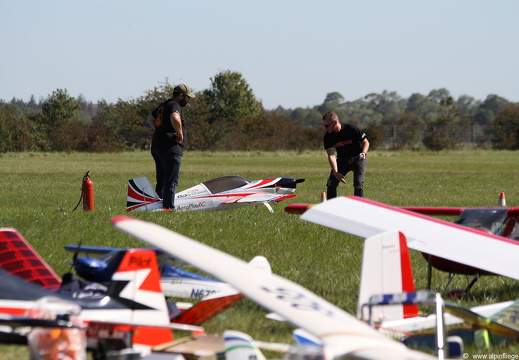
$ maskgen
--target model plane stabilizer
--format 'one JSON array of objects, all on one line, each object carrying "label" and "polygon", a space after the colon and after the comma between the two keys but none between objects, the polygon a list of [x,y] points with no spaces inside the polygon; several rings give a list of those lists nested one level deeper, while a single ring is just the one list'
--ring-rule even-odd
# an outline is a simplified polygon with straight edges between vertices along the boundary
[{"label": "model plane stabilizer", "polygon": [[17,230],[9,228],[0,228],[0,266],[6,271],[12,274],[20,277],[27,281],[51,290],[57,290],[61,284],[61,279],[52,269],[48,264],[34,249]]},{"label": "model plane stabilizer", "polygon": [[519,243],[510,239],[494,235],[409,211],[358,197],[338,197],[319,204],[312,207],[303,213],[302,219],[358,236],[366,238],[391,230],[398,230],[404,232],[407,238],[407,244],[409,248],[456,262],[515,279],[519,279],[519,271],[509,264],[513,263],[519,256]]},{"label": "model plane stabilizer", "polygon": [[[401,232],[395,231],[390,231],[369,238],[364,241],[359,296],[358,300],[357,317],[366,320],[368,316],[367,312],[362,315],[361,310],[363,304],[367,303],[371,296],[378,294],[390,293],[415,292],[414,280],[412,272],[411,263],[405,237]],[[418,316],[418,305],[410,304],[408,305],[394,305],[374,308],[372,315],[376,321],[383,321],[394,320]]]},{"label": "model plane stabilizer", "polygon": [[[284,177],[256,180],[252,181],[240,176],[224,176],[212,179],[175,194],[175,211],[206,211],[231,209],[248,206],[264,204],[272,212],[270,204],[296,197],[294,193],[297,184],[305,180]],[[158,195],[149,181],[145,176],[129,180],[128,185],[127,200],[126,211],[165,211],[162,200]]]},{"label": "model plane stabilizer", "polygon": [[366,359],[432,359],[435,358],[426,354],[411,350],[404,345],[386,338],[351,315],[299,285],[275,274],[268,274],[250,268],[247,263],[230,255],[190,239],[158,225],[127,217],[119,216],[112,220],[115,227],[172,255],[234,286],[245,296],[267,309],[278,313],[293,324],[308,331],[323,340],[325,359],[332,359],[348,356]]}]

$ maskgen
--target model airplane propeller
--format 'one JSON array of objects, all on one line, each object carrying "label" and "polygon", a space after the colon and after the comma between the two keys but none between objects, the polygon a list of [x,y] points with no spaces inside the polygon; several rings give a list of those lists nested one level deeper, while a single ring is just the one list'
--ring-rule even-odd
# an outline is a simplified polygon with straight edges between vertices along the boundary
[{"label": "model airplane propeller", "polygon": [[[295,192],[297,184],[306,180],[284,177],[256,180],[252,181],[240,176],[224,176],[209,180],[177,193],[175,197],[175,211],[204,211],[233,209],[242,207],[259,205],[264,204],[273,213],[270,203],[277,203],[283,200],[296,197]],[[146,177],[141,177],[130,180],[128,184],[127,202],[126,211],[164,211],[162,199],[158,196],[150,182]]]}]

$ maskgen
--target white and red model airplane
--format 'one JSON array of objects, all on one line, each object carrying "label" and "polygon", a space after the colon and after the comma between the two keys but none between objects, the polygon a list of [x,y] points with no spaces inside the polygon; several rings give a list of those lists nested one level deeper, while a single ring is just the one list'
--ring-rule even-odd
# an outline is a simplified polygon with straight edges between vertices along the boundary
[{"label": "white and red model airplane", "polygon": [[325,360],[353,358],[358,359],[435,359],[430,355],[412,350],[402,344],[387,338],[349,314],[301,286],[274,274],[269,274],[251,269],[244,261],[200,243],[158,225],[120,215],[112,220],[115,227],[168,253],[172,256],[181,260],[230,284],[239,290],[242,294],[265,308],[278,314],[294,325],[303,329],[322,340]]},{"label": "white and red model airplane", "polygon": [[171,324],[167,304],[160,288],[158,269],[154,252],[149,250],[130,250],[122,260],[118,270],[114,273],[112,281],[105,294],[101,294],[76,298],[50,290],[24,280],[1,269],[0,274],[0,313],[18,317],[22,316],[26,317],[43,310],[59,318],[73,316],[86,328],[89,348],[96,349],[101,342],[106,345],[113,340],[127,339],[125,345],[142,349],[172,341],[172,330],[200,330],[200,327],[181,324]]},{"label": "white and red model airplane", "polygon": [[[252,181],[240,176],[224,176],[209,180],[177,193],[175,197],[175,211],[199,211],[222,210],[264,204],[273,213],[270,203],[277,203],[283,200],[296,197],[295,193],[296,185],[306,180],[284,177],[256,180]],[[128,187],[126,211],[164,211],[162,199],[158,196],[150,182],[145,176],[129,180]]]},{"label": "white and red model airplane", "polygon": [[[161,288],[159,269],[155,250],[147,249],[126,249],[118,254],[117,261],[113,266],[107,288],[100,286],[89,286],[87,290],[80,287],[68,288],[64,293],[62,281],[45,261],[15,229],[4,228],[0,230],[0,314],[5,314],[5,321],[31,323],[21,318],[41,303],[42,298],[55,298],[59,300],[53,309],[58,311],[58,315],[66,309],[64,303],[73,304],[81,309],[79,319],[86,325],[89,338],[89,348],[95,349],[100,341],[107,341],[120,338],[128,339],[127,344],[141,350],[172,341],[172,329],[191,331],[200,329],[201,324],[241,299],[242,295],[229,286],[228,292],[223,289],[219,293],[210,295],[185,310],[171,313]],[[57,302],[45,302],[51,305]]]},{"label": "white and red model airplane", "polygon": [[[325,226],[365,238],[389,230],[400,230],[407,236],[409,248],[422,252],[433,267],[451,274],[476,275],[466,290],[467,292],[481,275],[500,275],[519,280],[519,272],[507,262],[519,255],[519,208],[498,207],[494,208],[437,208],[395,207],[366,199],[348,196],[332,199],[319,204],[295,204],[287,206],[285,210],[290,213],[302,214],[301,218]],[[425,215],[460,215],[459,219],[453,223]],[[431,276],[429,271],[429,286]],[[485,229],[481,229],[484,222]]]}]

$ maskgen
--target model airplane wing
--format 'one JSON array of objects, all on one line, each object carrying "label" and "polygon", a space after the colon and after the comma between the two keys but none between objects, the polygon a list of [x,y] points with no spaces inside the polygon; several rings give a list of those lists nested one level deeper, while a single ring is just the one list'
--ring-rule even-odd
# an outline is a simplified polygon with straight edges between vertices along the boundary
[{"label": "model airplane wing", "polygon": [[3,227],[0,231],[0,266],[6,271],[12,274],[20,277],[27,281],[49,289],[55,290],[59,288],[61,284],[61,279],[44,260],[32,247],[17,230]]},{"label": "model airplane wing", "polygon": [[408,247],[412,249],[515,279],[519,280],[519,271],[511,265],[519,256],[519,243],[510,239],[490,234],[479,230],[466,227],[413,212],[358,197],[338,197],[311,207],[301,217],[302,219],[365,238],[390,230],[400,230],[406,235]]},{"label": "model airplane wing", "polygon": [[509,325],[502,324],[492,319],[478,314],[470,309],[465,308],[453,303],[445,302],[444,305],[445,312],[449,313],[455,316],[464,320],[471,325],[477,328],[484,328],[488,330],[492,333],[496,335],[505,337],[510,338],[516,341],[519,340],[519,334],[518,330],[508,326]]},{"label": "model airplane wing", "polygon": [[326,358],[329,359],[348,354],[368,359],[397,359],[434,358],[423,353],[412,351],[401,344],[384,337],[368,326],[347,313],[301,286],[277,275],[258,271],[249,267],[244,261],[178,234],[158,225],[127,217],[120,216],[113,219],[115,227],[141,240],[149,243],[234,286],[244,295],[265,308],[280,314],[293,324],[306,330],[324,341]]}]

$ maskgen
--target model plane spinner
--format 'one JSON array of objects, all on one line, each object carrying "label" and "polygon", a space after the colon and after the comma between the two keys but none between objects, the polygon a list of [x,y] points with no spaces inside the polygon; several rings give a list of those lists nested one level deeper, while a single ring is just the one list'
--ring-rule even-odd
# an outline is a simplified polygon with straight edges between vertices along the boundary
[{"label": "model plane spinner", "polygon": [[[264,204],[273,213],[271,205],[269,204],[296,197],[295,192],[297,184],[302,182],[306,179],[297,179],[284,177],[256,180],[252,181],[240,176],[224,176],[209,180],[177,193],[175,197],[175,211],[199,211],[222,210]],[[126,211],[164,211],[162,199],[157,195],[154,188],[146,177],[142,177],[129,180]]]}]

